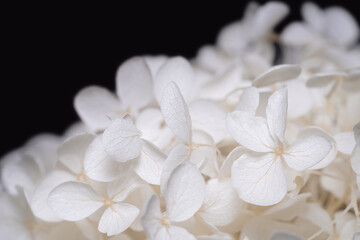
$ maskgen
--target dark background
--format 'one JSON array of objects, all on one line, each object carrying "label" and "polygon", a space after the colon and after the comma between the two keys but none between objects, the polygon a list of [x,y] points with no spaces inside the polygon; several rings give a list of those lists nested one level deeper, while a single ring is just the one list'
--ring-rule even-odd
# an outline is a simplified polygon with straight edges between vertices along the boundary
[{"label": "dark background", "polygon": [[[205,44],[213,44],[221,27],[242,17],[244,7],[249,1],[206,3],[201,7],[176,1],[167,4],[143,3],[138,2],[131,5],[90,5],[89,3],[79,6],[70,5],[20,4],[3,8],[1,32],[1,84],[0,102],[1,120],[1,135],[0,156],[12,149],[21,145],[33,135],[43,132],[61,133],[73,122],[78,119],[73,107],[73,98],[80,89],[91,84],[101,85],[113,90],[115,86],[115,72],[120,63],[133,55],[153,54],[180,55],[190,58],[196,54],[198,48]],[[343,6],[355,16],[358,22],[360,17],[356,1],[315,1],[322,7],[337,5]],[[291,13],[283,23],[300,19],[300,11],[301,1],[286,1],[291,6]],[[257,1],[263,3],[267,1]]]}]

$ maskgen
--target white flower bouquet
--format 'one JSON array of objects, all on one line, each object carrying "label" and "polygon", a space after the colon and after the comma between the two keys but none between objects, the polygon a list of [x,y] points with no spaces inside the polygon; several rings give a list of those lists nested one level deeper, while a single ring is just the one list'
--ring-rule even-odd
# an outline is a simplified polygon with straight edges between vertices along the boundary
[{"label": "white flower bouquet", "polygon": [[302,9],[304,21],[289,24],[279,35],[272,30],[289,12],[288,6],[278,2],[270,2],[261,6],[254,3],[249,4],[242,20],[231,24],[221,30],[216,45],[202,47],[195,58],[189,61],[181,57],[153,56],[140,56],[129,59],[119,67],[116,77],[116,94],[100,86],[87,86],[76,95],[74,105],[81,121],[70,127],[63,136],[43,134],[30,139],[24,146],[9,153],[1,159],[0,233],[1,239],[95,239],[128,240],[132,239],[167,240],[213,240],[350,239],[360,239],[359,185],[360,181],[360,62],[359,27],[351,15],[340,6],[321,9],[313,3],[305,3]]}]

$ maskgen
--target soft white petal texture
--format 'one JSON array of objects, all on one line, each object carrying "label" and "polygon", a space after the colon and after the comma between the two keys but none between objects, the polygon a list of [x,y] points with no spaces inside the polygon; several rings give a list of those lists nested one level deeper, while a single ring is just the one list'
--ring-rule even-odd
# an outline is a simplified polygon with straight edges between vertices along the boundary
[{"label": "soft white petal texture", "polygon": [[253,81],[252,85],[256,87],[264,87],[273,84],[277,82],[282,82],[294,79],[298,77],[299,76],[301,72],[301,68],[300,67],[296,65],[291,65],[285,64],[283,65],[278,65],[271,68],[259,76]]},{"label": "soft white petal texture", "polygon": [[279,157],[276,158],[274,154],[258,155],[253,156],[246,154],[234,162],[231,172],[231,177],[232,183],[240,198],[246,202],[257,205],[266,206],[275,204],[281,201],[284,197],[287,191],[287,187],[285,173],[281,161]]},{"label": "soft white petal texture", "polygon": [[48,175],[44,178],[42,180],[35,189],[32,196],[30,204],[33,214],[40,219],[44,221],[51,222],[57,222],[63,220],[52,211],[47,202],[49,194],[54,188],[65,182],[71,181],[75,181],[75,176],[67,172],[63,171],[55,170]]},{"label": "soft white petal texture", "polygon": [[74,106],[79,116],[84,123],[94,132],[101,131],[107,127],[111,123],[109,117],[113,117],[115,112],[120,112],[121,108],[120,101],[116,97],[116,96],[103,87],[95,86],[90,86],[81,90],[75,97],[74,102]]},{"label": "soft white petal texture", "polygon": [[320,33],[324,32],[326,24],[328,24],[326,21],[324,13],[317,5],[311,2],[308,2],[304,3],[301,9],[301,12],[303,17],[307,24],[308,24],[316,31]]},{"label": "soft white petal texture", "polygon": [[239,99],[239,101],[236,106],[235,110],[247,112],[253,114],[254,116],[259,105],[259,98],[260,98],[258,89],[254,87],[249,87],[244,90]]},{"label": "soft white petal texture", "polygon": [[[196,240],[196,238],[185,229],[181,227],[174,226],[170,226],[168,229],[164,229],[162,230],[166,235],[167,233],[168,237],[163,239],[173,240]],[[161,239],[163,238],[155,238],[157,239]],[[157,236],[161,236],[163,235],[159,235]]]},{"label": "soft white petal texture", "polygon": [[297,137],[299,139],[303,139],[308,137],[312,135],[317,135],[321,136],[325,138],[330,142],[331,146],[331,148],[329,152],[326,157],[323,158],[320,162],[316,164],[312,167],[309,169],[320,169],[325,167],[329,165],[335,158],[337,154],[336,142],[335,141],[329,134],[320,128],[316,127],[307,127],[305,128],[300,130]]},{"label": "soft white petal texture", "polygon": [[140,155],[141,147],[141,141],[140,139],[141,133],[136,127],[131,119],[128,115],[123,118],[117,119],[112,121],[108,128],[104,131],[102,139],[104,148],[107,154],[114,160],[120,162],[125,162],[135,158]]},{"label": "soft white petal texture", "polygon": [[161,101],[161,111],[166,122],[168,126],[175,135],[187,143],[191,143],[191,120],[188,108],[178,86],[174,82],[170,82],[164,89]]},{"label": "soft white petal texture", "polygon": [[77,221],[85,218],[89,216],[93,213],[98,209],[104,205],[103,198],[98,194],[87,184],[79,182],[67,182],[62,184],[57,187],[49,194],[48,203],[51,209],[61,218],[65,220],[72,221]]},{"label": "soft white petal texture", "polygon": [[91,134],[84,133],[86,134],[81,134],[70,138],[68,139],[59,147],[58,152],[59,161],[65,165],[70,171],[76,174],[79,174],[83,169],[83,163],[86,151],[90,143],[94,140],[94,136]]},{"label": "soft white petal texture", "polygon": [[188,147],[182,144],[179,144],[173,148],[165,160],[160,179],[160,184],[161,192],[164,193],[169,178],[174,169],[187,160],[189,156],[190,152]]},{"label": "soft white petal texture", "polygon": [[230,178],[231,174],[231,168],[233,164],[234,161],[241,157],[241,155],[248,151],[243,147],[240,146],[235,148],[231,151],[223,162],[220,168],[219,173],[219,178],[222,179],[226,178]]},{"label": "soft white petal texture", "polygon": [[264,38],[269,34],[278,23],[288,14],[289,10],[288,6],[284,3],[278,2],[272,1],[274,2],[269,2],[260,7],[258,11],[256,13],[254,24],[252,25],[252,29],[253,31],[249,34],[252,34],[254,39]]},{"label": "soft white petal texture", "polygon": [[193,164],[189,163],[183,163],[174,170],[171,175],[168,181],[164,194],[166,202],[166,206],[167,212],[171,221],[179,222],[184,221],[188,219],[193,216],[196,211],[200,209],[205,197],[205,183],[203,178],[201,174],[197,168]]},{"label": "soft white petal texture", "polygon": [[204,203],[197,215],[201,216],[207,223],[215,224],[213,225],[218,226],[225,226],[229,224],[235,220],[238,216],[241,205],[241,201],[240,201],[236,192],[233,188],[231,184],[231,180],[228,179],[221,181],[218,179],[212,179],[207,182],[206,189],[206,195]]},{"label": "soft white petal texture", "polygon": [[324,159],[328,154],[332,148],[331,142],[326,138],[320,135],[312,135],[302,139],[299,139],[292,144],[286,151],[286,152],[283,156],[288,166],[298,171],[302,171],[308,168],[312,167]]},{"label": "soft white petal texture", "polygon": [[306,219],[315,225],[324,230],[324,232],[330,235],[333,233],[333,225],[330,217],[328,212],[319,205],[315,203],[308,203],[305,209],[301,212],[300,217]]},{"label": "soft white petal texture", "polygon": [[166,156],[162,151],[150,142],[142,139],[142,144],[140,156],[138,157],[136,165],[134,166],[134,170],[142,179],[151,184],[160,185],[160,178]]},{"label": "soft white petal texture", "polygon": [[249,113],[240,111],[236,111],[229,114],[227,118],[227,125],[228,131],[234,140],[245,147],[254,151],[259,152],[269,152],[276,147],[275,141],[270,134],[267,122],[264,118],[254,116]]},{"label": "soft white petal texture", "polygon": [[159,104],[162,100],[163,93],[166,87],[170,82],[174,82],[179,88],[185,99],[188,101],[191,97],[194,86],[194,73],[192,67],[188,61],[182,57],[173,57],[163,64],[159,70],[154,80],[154,94]]},{"label": "soft white petal texture", "polygon": [[304,239],[294,234],[286,232],[280,231],[279,231],[275,233],[271,236],[270,240],[304,240]]},{"label": "soft white petal texture", "polygon": [[313,38],[313,34],[308,27],[304,24],[300,22],[293,22],[286,26],[281,35],[281,41],[285,43],[286,45],[295,46],[302,46],[309,43],[312,39]]},{"label": "soft white petal texture", "polygon": [[222,29],[218,35],[217,41],[217,45],[222,49],[228,53],[231,54],[239,55],[245,50],[248,43],[248,39],[246,39],[250,37],[244,38],[248,26],[241,21],[237,21],[230,24],[226,26]]},{"label": "soft white petal texture", "polygon": [[312,90],[308,88],[304,82],[305,81],[298,81],[294,80],[296,81],[290,81],[286,83],[288,91],[288,112],[287,117],[290,119],[296,119],[303,116],[307,116],[313,107],[315,102],[314,97],[312,93]]},{"label": "soft white petal texture", "polygon": [[15,195],[18,193],[18,187],[21,187],[25,189],[25,191],[32,191],[33,189],[41,178],[41,171],[37,163],[32,156],[25,155],[21,160],[17,161],[6,161],[1,170],[1,177],[2,183],[5,188],[10,194]]},{"label": "soft white petal texture", "polygon": [[144,230],[147,236],[152,240],[152,239],[156,239],[155,237],[158,232],[163,227],[160,222],[159,220],[162,216],[160,208],[160,203],[159,199],[156,194],[154,194],[148,199],[143,208],[142,213],[141,222],[144,228]]},{"label": "soft white petal texture", "polygon": [[355,20],[353,16],[348,13],[344,8],[340,7],[329,7],[324,11],[326,19],[326,24],[331,27],[327,27],[327,36],[334,40],[336,44],[343,46],[350,46],[354,44],[358,41],[359,35],[359,27]]},{"label": "soft white petal texture", "polygon": [[146,105],[152,100],[153,96],[151,89],[153,88],[152,83],[152,76],[149,68],[144,58],[135,57],[128,60],[121,65],[117,71],[116,76],[116,92],[121,101],[122,107],[124,109],[134,108],[136,110],[140,109]]},{"label": "soft white petal texture", "polygon": [[358,231],[354,233],[352,240],[356,240],[360,239],[360,232]]},{"label": "soft white petal texture", "polygon": [[348,76],[344,73],[340,72],[328,72],[324,73],[320,73],[313,75],[309,78],[308,79],[306,84],[308,87],[315,88],[322,88],[328,85],[333,82],[334,82],[338,79],[342,79],[347,77]]},{"label": "soft white petal texture", "polygon": [[337,148],[339,152],[343,153],[347,155],[350,155],[354,149],[356,142],[355,143],[354,133],[352,132],[343,132],[341,133],[335,134],[333,138],[335,139]]},{"label": "soft white petal texture", "polygon": [[105,233],[109,236],[113,236],[118,234],[126,230],[131,225],[138,215],[140,211],[138,208],[130,204],[124,203],[114,203],[112,206],[107,208],[103,214],[99,222],[98,230],[103,233]]},{"label": "soft white petal texture", "polygon": [[279,140],[280,140],[280,142],[284,143],[284,136],[286,125],[287,116],[288,100],[287,89],[285,88],[281,88],[272,94],[269,99],[268,102],[266,110],[266,117],[270,132],[274,139]]},{"label": "soft white petal texture", "polygon": [[105,152],[102,141],[102,135],[99,135],[93,140],[89,146],[85,155],[84,162],[84,170],[87,176],[92,179],[98,181],[105,182],[109,182],[114,180],[118,178],[127,171],[130,165],[132,164],[131,161],[125,163],[121,163],[117,162],[109,157],[107,153]]},{"label": "soft white petal texture", "polygon": [[226,114],[219,104],[213,101],[207,100],[198,100],[189,105],[189,110],[191,117],[192,122],[192,126],[194,129],[198,129],[203,131],[209,134],[213,138],[216,143],[221,141],[226,135]]},{"label": "soft white petal texture", "polygon": [[351,164],[352,168],[357,175],[360,175],[360,146],[356,146],[351,156],[350,161],[351,159]]},{"label": "soft white petal texture", "polygon": [[112,182],[107,185],[107,194],[110,198],[111,197],[114,202],[120,202],[125,200],[130,194],[136,190],[142,185],[145,183],[136,175],[131,172],[128,172],[127,174],[117,180]]}]

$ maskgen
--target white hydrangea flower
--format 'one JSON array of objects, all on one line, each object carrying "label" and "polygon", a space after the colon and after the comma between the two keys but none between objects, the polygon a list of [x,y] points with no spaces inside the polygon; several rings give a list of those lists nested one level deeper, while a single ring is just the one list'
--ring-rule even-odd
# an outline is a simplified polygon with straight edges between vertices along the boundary
[{"label": "white hydrangea flower", "polygon": [[257,117],[247,112],[239,111],[232,112],[229,116],[227,120],[229,132],[237,142],[252,151],[245,154],[235,161],[232,167],[232,181],[234,186],[237,190],[240,198],[247,202],[258,205],[271,205],[280,202],[287,192],[287,187],[284,167],[282,161],[286,162],[289,167],[298,171],[302,171],[311,167],[320,162],[329,152],[331,148],[330,142],[322,136],[318,135],[311,135],[306,138],[297,140],[290,146],[285,145],[284,135],[286,123],[287,99],[287,90],[283,88],[272,94],[268,101],[266,112],[266,119],[261,117]]}]

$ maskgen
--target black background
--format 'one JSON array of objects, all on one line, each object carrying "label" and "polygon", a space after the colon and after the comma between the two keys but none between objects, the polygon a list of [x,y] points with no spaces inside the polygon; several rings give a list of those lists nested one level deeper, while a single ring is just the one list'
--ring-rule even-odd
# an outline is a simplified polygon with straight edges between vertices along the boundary
[{"label": "black background", "polygon": [[[193,57],[201,45],[214,43],[218,32],[223,26],[242,17],[244,7],[248,1],[235,1],[231,3],[220,1],[210,3],[184,4],[178,0],[167,4],[134,2],[130,5],[110,5],[86,4],[77,6],[73,5],[19,4],[2,8],[1,47],[1,89],[0,96],[1,136],[0,156],[8,151],[21,145],[33,135],[43,132],[61,133],[73,122],[78,119],[73,107],[73,98],[80,89],[91,84],[101,85],[113,90],[115,86],[115,72],[120,63],[133,55],[153,54],[182,55],[188,58]],[[321,6],[341,5],[351,12],[360,23],[359,11],[355,1],[315,1]],[[291,12],[279,29],[291,21],[300,19],[300,11],[301,1],[286,1],[291,6]],[[267,1],[257,1],[263,3]]]}]

